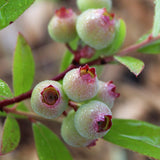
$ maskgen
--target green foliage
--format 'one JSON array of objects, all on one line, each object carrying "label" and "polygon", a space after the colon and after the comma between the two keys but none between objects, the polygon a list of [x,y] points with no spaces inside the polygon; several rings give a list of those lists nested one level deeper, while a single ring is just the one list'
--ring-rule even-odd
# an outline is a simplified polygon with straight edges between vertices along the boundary
[{"label": "green foliage", "polygon": [[2,29],[7,26],[11,23],[15,21],[34,1],[35,0],[1,0],[0,5],[0,29]]},{"label": "green foliage", "polygon": [[7,6],[8,1],[4,0],[1,0],[0,3],[0,9],[2,9],[6,4]]},{"label": "green foliage", "polygon": [[[7,83],[6,83],[2,80],[0,78],[0,101],[8,98],[12,98],[13,96],[13,95]],[[0,116],[6,116],[6,113],[0,111]]]},{"label": "green foliage", "polygon": [[33,129],[33,130],[35,142],[36,147],[39,159],[40,160],[72,160],[72,158],[70,154],[64,145],[59,139],[52,131],[42,124],[40,123],[35,123],[32,125]]},{"label": "green foliage", "polygon": [[159,33],[160,31],[160,0],[155,0],[155,14],[154,18],[153,29],[152,33],[155,38]]},{"label": "green foliage", "polygon": [[145,47],[141,47],[139,50],[138,48],[138,52],[144,53],[147,54],[160,54],[160,40],[157,40],[153,42],[144,46]]},{"label": "green foliage", "polygon": [[160,153],[159,155],[160,147],[160,127],[150,124],[146,122],[135,120],[131,120],[125,119],[127,120],[119,119],[113,119],[113,125],[111,128],[111,129],[104,138],[106,140],[110,142],[118,145],[127,149],[129,149],[133,151],[138,152],[142,154],[153,158],[160,159]]},{"label": "green foliage", "polygon": [[13,84],[14,92],[15,96],[19,95],[25,92],[30,90],[31,89],[34,78],[35,69],[33,55],[32,57],[32,52],[30,47],[25,40],[21,34],[19,34],[15,51],[14,55],[13,70]]},{"label": "green foliage", "polygon": [[[0,78],[0,101],[5,99],[12,98],[13,98],[13,95],[7,83],[6,83],[2,80]],[[19,110],[24,111],[28,111],[28,110],[24,104],[25,103],[20,102],[22,103],[19,103],[16,109]],[[0,110],[0,116],[6,116],[8,115],[4,112],[1,112]],[[22,116],[14,114],[15,117],[18,118],[24,118],[24,116]],[[11,107],[14,105],[10,105],[7,107]]]},{"label": "green foliage", "polygon": [[13,96],[13,95],[7,83],[6,83],[2,80],[0,78],[0,100],[3,100],[7,98],[12,98]]},{"label": "green foliage", "polygon": [[5,121],[4,127],[3,129],[3,133],[1,141],[0,151],[0,155],[5,154],[12,151],[18,146],[20,139],[20,129],[18,124],[16,120],[12,117],[8,115]]},{"label": "green foliage", "polygon": [[119,56],[114,56],[115,59],[119,62],[124,65],[133,73],[137,76],[141,73],[144,67],[144,63],[140,60],[132,57],[126,56],[121,57]]}]

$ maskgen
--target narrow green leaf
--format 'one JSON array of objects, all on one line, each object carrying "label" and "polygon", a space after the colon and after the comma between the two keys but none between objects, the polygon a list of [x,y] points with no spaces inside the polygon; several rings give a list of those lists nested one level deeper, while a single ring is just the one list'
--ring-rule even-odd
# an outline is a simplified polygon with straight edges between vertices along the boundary
[{"label": "narrow green leaf", "polygon": [[[73,59],[74,56],[73,55],[68,49],[64,54],[64,55],[62,59],[60,68],[60,72],[63,72],[66,68],[67,70],[67,68],[71,63]],[[71,49],[75,49],[73,50],[77,49],[78,41],[79,41],[79,37],[76,38],[76,39],[69,43],[69,45],[73,48]]]},{"label": "narrow green leaf", "polygon": [[129,120],[117,119],[113,119],[113,124],[110,131],[104,137],[104,139],[110,142],[125,148],[142,154],[153,158],[160,159],[160,127],[150,124],[146,122],[135,120]]},{"label": "narrow green leaf", "polygon": [[160,0],[155,0],[155,13],[154,20],[153,29],[152,33],[155,38],[159,33],[160,31]]},{"label": "narrow green leaf", "polygon": [[21,34],[19,34],[17,41],[17,43],[14,55],[13,70],[13,84],[14,92],[15,96],[19,95],[31,89],[34,78],[35,69],[33,55],[32,57],[32,52],[30,47],[25,40]]},{"label": "narrow green leaf", "polygon": [[40,160],[72,160],[72,158],[69,152],[66,148],[64,144],[59,139],[52,131],[42,124],[41,123],[37,123],[32,125],[33,129],[34,137],[37,151],[39,159]]},{"label": "narrow green leaf", "polygon": [[121,57],[119,56],[114,56],[115,59],[119,62],[124,65],[133,73],[137,76],[141,73],[144,67],[144,63],[140,60],[132,57],[126,56]]},{"label": "narrow green leaf", "polygon": [[18,124],[16,120],[10,116],[7,116],[7,120],[6,118],[5,123],[4,125],[2,138],[1,140],[0,155],[5,154],[12,151],[18,146],[20,139],[20,129]]},{"label": "narrow green leaf", "polygon": [[2,29],[7,26],[11,23],[15,21],[34,1],[35,0],[1,0],[0,3],[0,29]]}]

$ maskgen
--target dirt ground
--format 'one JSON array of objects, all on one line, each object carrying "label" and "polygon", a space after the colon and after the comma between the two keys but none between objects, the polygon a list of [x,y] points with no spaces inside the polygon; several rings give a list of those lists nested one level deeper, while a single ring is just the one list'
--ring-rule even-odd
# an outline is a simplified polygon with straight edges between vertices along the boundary
[{"label": "dirt ground", "polygon": [[[53,42],[50,38],[47,31],[47,24],[54,13],[55,9],[62,7],[60,6],[73,7],[78,14],[79,12],[76,7],[75,0],[64,0],[60,3],[56,3],[49,1],[40,1],[36,3],[31,7],[11,25],[0,31],[0,78],[8,83],[12,89],[12,69],[13,55],[18,32],[21,32],[31,46],[34,56],[36,67],[36,72],[34,85],[43,80],[49,79],[58,74],[61,59],[66,49],[63,44]],[[117,87],[117,91],[122,95],[117,100],[113,108],[113,117],[115,118],[143,120],[160,126],[160,70],[160,55],[146,55],[134,52],[129,55],[139,58],[145,62],[145,68],[141,75],[140,74],[137,78],[124,67],[120,65],[104,65],[103,73],[100,79],[104,81],[113,80]],[[154,11],[154,0],[113,0],[113,8],[112,12],[115,12],[117,17],[121,17],[125,20],[127,28],[127,34],[125,42],[122,48],[126,47],[136,42],[138,38],[149,31],[152,27]],[[66,144],[75,160],[131,160],[148,160],[150,159],[137,153],[132,152],[99,139],[96,146],[90,149],[82,148],[74,148],[67,145]],[[18,120],[21,128],[21,133],[22,135],[20,144],[15,151],[4,156],[0,157],[0,160],[38,160],[36,151],[30,122],[26,120]],[[43,121],[50,128],[60,137],[60,124],[47,121]],[[3,118],[0,125],[0,129],[1,131]],[[26,101],[26,102],[30,108],[30,102]]]}]

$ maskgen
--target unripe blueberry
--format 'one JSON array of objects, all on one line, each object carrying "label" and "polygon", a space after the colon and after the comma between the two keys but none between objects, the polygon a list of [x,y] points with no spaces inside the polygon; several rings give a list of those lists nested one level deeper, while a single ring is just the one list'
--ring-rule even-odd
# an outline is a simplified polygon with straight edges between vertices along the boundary
[{"label": "unripe blueberry", "polygon": [[49,23],[48,28],[49,35],[50,35],[53,40],[61,42],[68,42],[73,40],[76,36],[76,26],[75,28],[77,16],[76,15],[72,10],[73,9],[67,9],[63,7],[62,8],[56,11],[55,14]]},{"label": "unripe blueberry", "polygon": [[108,132],[111,127],[112,123],[111,121],[112,117],[112,114],[108,106],[102,102],[93,100],[95,101],[90,101],[90,102],[81,106],[76,113],[75,116],[74,123],[75,121],[75,126],[80,135],[86,138],[93,139],[95,139],[103,136]]},{"label": "unripe blueberry", "polygon": [[98,88],[98,81],[97,76],[95,70],[95,68],[89,68],[88,64],[83,67],[81,67],[77,69],[74,69],[68,72],[65,76],[63,80],[63,87],[65,92],[70,99],[74,101],[79,102],[91,99],[92,98],[97,94]]},{"label": "unripe blueberry", "polygon": [[110,0],[77,0],[77,4],[79,9],[82,11],[84,11],[88,9],[92,9],[105,8],[108,10],[106,11],[110,11],[112,6],[112,1]]},{"label": "unripe blueberry", "polygon": [[120,94],[115,92],[116,88],[116,87],[113,83],[112,81],[106,82],[99,81],[98,84],[99,82],[99,87],[98,92],[95,98],[97,100],[99,100],[103,102],[111,109],[113,107],[115,99],[120,96]]},{"label": "unripe blueberry", "polygon": [[31,104],[33,111],[42,116],[49,119],[55,118],[59,116],[63,113],[66,108],[68,104],[68,100],[62,88],[61,84],[55,81],[49,80],[45,80],[36,85],[34,89],[33,90],[31,98]]},{"label": "unripe blueberry", "polygon": [[114,38],[115,34],[115,21],[116,21],[113,14],[109,14],[105,8],[101,9],[89,9],[84,12],[78,17],[76,25],[77,32],[79,36],[85,43],[94,48],[98,50],[102,49],[106,47],[111,44]]},{"label": "unripe blueberry", "polygon": [[92,146],[94,145],[96,140],[88,139],[81,136],[77,131],[74,124],[75,111],[71,110],[73,111],[70,111],[68,115],[64,118],[61,128],[61,135],[64,141],[68,144],[75,147],[81,147]]}]

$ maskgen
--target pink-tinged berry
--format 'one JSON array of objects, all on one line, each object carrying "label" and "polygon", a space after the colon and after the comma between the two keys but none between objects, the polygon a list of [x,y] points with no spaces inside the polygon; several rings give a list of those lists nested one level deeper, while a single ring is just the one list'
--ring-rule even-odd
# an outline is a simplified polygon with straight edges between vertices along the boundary
[{"label": "pink-tinged berry", "polygon": [[106,11],[110,11],[112,6],[112,0],[77,0],[77,4],[78,8],[82,11],[84,11],[88,9],[92,9],[105,8],[108,10]]},{"label": "pink-tinged berry", "polygon": [[42,116],[49,119],[55,118],[61,115],[64,111],[68,105],[68,99],[65,94],[62,88],[61,84],[55,81],[49,80],[45,80],[36,85],[34,89],[33,90],[31,98],[31,104],[33,111]]},{"label": "pink-tinged berry", "polygon": [[80,135],[86,138],[91,139],[95,139],[101,137],[102,137],[108,132],[112,125],[112,120],[111,122],[112,116],[112,115],[111,111],[107,105],[102,102],[98,101],[90,101],[90,102],[81,106],[76,113],[75,116],[74,123],[75,121],[75,126]]},{"label": "pink-tinged berry", "polygon": [[77,32],[80,38],[88,45],[98,50],[105,48],[112,43],[113,40],[115,35],[115,23],[116,21],[113,14],[109,14],[105,8],[101,9],[91,9],[87,10],[80,15],[77,20],[76,26]]},{"label": "pink-tinged berry", "polygon": [[65,92],[70,99],[74,101],[79,102],[91,99],[92,98],[95,96],[96,96],[98,89],[98,81],[97,76],[95,70],[95,68],[89,68],[88,64],[83,67],[81,67],[77,69],[74,69],[68,72],[65,76],[63,80],[63,87]]},{"label": "pink-tinged berry", "polygon": [[67,9],[63,7],[61,8],[55,12],[55,14],[49,23],[48,28],[49,35],[50,35],[53,40],[60,42],[67,42],[71,41],[75,38],[77,34],[76,31],[76,26],[75,28],[77,16],[72,10],[73,9]]},{"label": "pink-tinged berry", "polygon": [[113,83],[112,81],[106,82],[99,81],[99,87],[98,92],[95,98],[97,100],[99,100],[103,102],[108,105],[109,108],[111,109],[113,107],[115,99],[119,97],[120,95],[120,94],[115,92],[116,88],[116,87]]},{"label": "pink-tinged berry", "polygon": [[68,115],[64,118],[61,128],[61,135],[64,141],[68,144],[75,147],[90,147],[95,145],[96,140],[90,139],[85,138],[80,135],[77,131],[74,124],[75,111],[71,110],[73,111],[70,111]]}]

